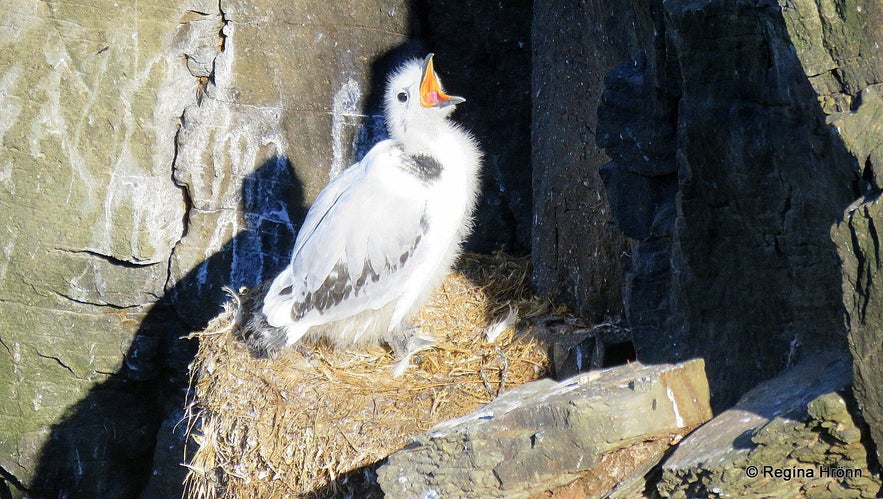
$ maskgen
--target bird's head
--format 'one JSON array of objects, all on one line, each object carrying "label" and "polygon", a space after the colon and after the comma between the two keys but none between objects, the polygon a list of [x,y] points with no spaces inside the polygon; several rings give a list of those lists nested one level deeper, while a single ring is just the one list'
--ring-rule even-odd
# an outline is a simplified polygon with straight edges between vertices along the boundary
[{"label": "bird's head", "polygon": [[464,98],[446,94],[438,77],[434,70],[433,56],[430,52],[423,61],[412,59],[401,66],[389,77],[385,98],[385,105],[387,125],[391,136],[400,140],[409,128],[443,120],[453,112],[455,105],[464,102]]}]

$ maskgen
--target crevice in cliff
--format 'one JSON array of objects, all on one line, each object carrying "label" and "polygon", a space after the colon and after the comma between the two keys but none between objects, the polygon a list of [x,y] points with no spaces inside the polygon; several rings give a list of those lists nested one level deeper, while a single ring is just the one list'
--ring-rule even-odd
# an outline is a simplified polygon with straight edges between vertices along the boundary
[{"label": "crevice in cliff", "polygon": [[218,52],[219,54],[225,50],[226,36],[223,29],[227,26],[228,22],[226,18],[225,13],[222,6],[222,1],[220,0],[218,2],[218,12],[221,17],[222,26],[218,33],[219,40],[218,47]]},{"label": "crevice in cliff", "polygon": [[179,156],[179,142],[182,128],[184,127],[184,116],[179,117],[179,123],[175,133],[174,144],[174,153],[172,165],[172,181],[181,192],[184,209],[182,217],[182,229],[181,234],[176,242],[170,255],[170,262],[171,257],[174,253],[174,249],[189,232],[190,220],[190,216],[193,206],[192,197],[189,189],[187,185],[176,180],[175,175],[176,162]]},{"label": "crevice in cliff", "polygon": [[[186,182],[179,181],[176,174],[178,167],[183,129],[188,125],[186,118],[187,112],[193,106],[189,106],[183,110],[178,120],[178,125],[173,142],[174,146],[174,153],[171,166],[171,177],[173,182],[181,191],[184,208],[182,219],[182,231],[180,236],[173,246],[167,263],[166,288],[169,289],[173,284],[174,279],[173,272],[173,264],[176,252],[179,246],[189,233],[190,227],[190,219],[194,208],[193,198],[189,187]],[[197,108],[202,105],[204,99],[208,94],[208,87],[216,85],[216,65],[217,57],[224,51],[227,37],[225,30],[229,22],[226,17],[220,0],[218,0],[216,13],[210,13],[190,11],[197,15],[202,16],[218,15],[220,20],[220,26],[217,31],[217,41],[215,45],[215,52],[211,62],[211,71],[207,73],[199,73],[191,70],[191,74],[197,80],[195,105]],[[187,53],[183,53],[184,59],[190,61],[191,55]]]},{"label": "crevice in cliff", "polygon": [[14,355],[13,354],[12,351],[9,346],[5,343],[1,335],[0,338],[0,345],[2,345],[10,356]]},{"label": "crevice in cliff", "polygon": [[869,87],[865,86],[857,91],[854,95],[850,95],[851,99],[849,111],[851,113],[857,113],[861,107],[863,102],[863,97],[865,89]]},{"label": "crevice in cliff", "polygon": [[857,324],[864,324],[866,321],[868,307],[870,302],[868,289],[873,276],[869,269],[868,255],[863,250],[859,236],[859,228],[856,223],[856,218],[863,215],[859,209],[847,215],[848,225],[848,231],[850,239],[851,248],[851,252],[855,259],[855,281],[853,284],[855,288],[856,300],[855,308],[859,314],[854,321],[852,315],[848,309],[845,315],[847,331],[852,331],[854,326],[853,322]]},{"label": "crevice in cliff", "polygon": [[[163,325],[174,324],[173,331],[187,323],[174,305],[174,288],[176,284],[176,260],[191,230],[191,219],[194,215],[194,202],[190,184],[181,174],[182,164],[187,160],[181,155],[188,145],[188,127],[199,126],[195,122],[188,122],[188,116],[198,113],[206,100],[214,98],[211,92],[216,83],[217,57],[224,52],[226,43],[225,31],[228,22],[219,0],[216,12],[193,12],[192,15],[211,20],[212,24],[196,36],[201,42],[185,48],[182,54],[190,74],[195,80],[195,94],[192,102],[181,110],[173,142],[173,154],[169,174],[174,185],[180,190],[183,207],[180,235],[174,243],[165,264],[165,295],[156,302],[151,312]],[[175,381],[180,370],[187,367],[171,367],[167,365],[161,368],[171,375],[170,382],[159,387],[161,404],[152,415],[157,417],[148,437],[152,444],[151,457],[144,462],[137,472],[142,475],[144,487],[150,488],[150,474],[163,467],[163,462],[172,452],[174,461],[179,463],[184,460],[183,447],[175,450],[158,450],[163,420],[173,418],[170,407],[178,407],[184,402],[181,394],[186,387]],[[169,350],[165,354],[177,349],[169,344],[181,341],[178,334],[167,333],[158,340]],[[140,334],[153,334],[149,330],[157,325],[143,325]],[[213,44],[211,38],[216,35]],[[127,365],[130,360],[127,355]]]},{"label": "crevice in cliff", "polygon": [[873,263],[869,262],[872,266],[869,268],[875,269],[880,267],[880,243],[873,216],[868,216],[868,225],[867,232],[873,244],[873,253],[869,256],[873,257]]},{"label": "crevice in cliff", "polygon": [[55,250],[65,253],[72,254],[77,254],[84,255],[88,257],[104,261],[114,266],[131,269],[142,268],[157,264],[159,262],[149,261],[141,261],[133,257],[133,260],[126,260],[91,249],[78,249],[60,248],[56,247]]},{"label": "crevice in cliff", "polygon": [[[142,308],[143,304],[121,305],[109,302],[105,300],[85,300],[60,291],[53,291],[54,294],[68,301],[82,305],[85,305],[91,307],[107,307],[116,310],[136,310]],[[101,296],[100,291],[98,296]],[[154,296],[152,293],[150,296]]]},{"label": "crevice in cliff", "polygon": [[869,156],[865,162],[861,175],[862,185],[861,192],[865,197],[870,198],[878,196],[883,191],[878,181],[874,168],[874,166]]},{"label": "crevice in cliff", "polygon": [[79,380],[85,379],[79,375],[70,367],[63,362],[60,358],[50,355],[43,354],[37,349],[36,354],[41,358],[54,361],[60,366],[66,370],[75,378]]}]

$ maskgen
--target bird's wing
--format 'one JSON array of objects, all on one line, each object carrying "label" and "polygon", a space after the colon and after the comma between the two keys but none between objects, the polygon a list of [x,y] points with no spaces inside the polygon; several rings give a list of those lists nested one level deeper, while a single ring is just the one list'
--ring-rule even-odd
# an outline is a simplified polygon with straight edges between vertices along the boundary
[{"label": "bird's wing", "polygon": [[363,310],[380,308],[397,298],[421,248],[421,241],[427,228],[425,199],[420,194],[423,187],[418,179],[404,173],[395,163],[409,160],[392,141],[384,141],[372,148],[362,161],[346,170],[322,191],[311,208],[298,235],[290,265],[274,282],[265,300],[264,312],[270,324],[278,327],[297,323],[305,327],[332,322],[349,317]]}]

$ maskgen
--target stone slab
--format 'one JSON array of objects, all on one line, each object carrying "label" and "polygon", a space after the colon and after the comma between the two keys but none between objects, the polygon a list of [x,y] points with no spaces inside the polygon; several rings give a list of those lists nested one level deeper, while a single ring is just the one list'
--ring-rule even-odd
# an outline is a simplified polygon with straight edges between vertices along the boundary
[{"label": "stone slab", "polygon": [[702,360],[693,360],[682,364],[645,366],[638,363],[580,375],[558,383],[542,380],[517,387],[481,409],[463,417],[437,425],[389,458],[378,471],[378,480],[388,497],[527,497],[571,482],[601,463],[605,455],[635,443],[684,432],[710,418],[709,393]]}]

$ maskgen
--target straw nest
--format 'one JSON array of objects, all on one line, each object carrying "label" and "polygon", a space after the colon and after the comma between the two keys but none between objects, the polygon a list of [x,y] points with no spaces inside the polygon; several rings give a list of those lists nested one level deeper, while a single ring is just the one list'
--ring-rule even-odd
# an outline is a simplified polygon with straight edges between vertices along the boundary
[{"label": "straw nest", "polygon": [[438,422],[469,413],[510,388],[546,375],[550,369],[547,345],[514,327],[516,322],[550,312],[550,304],[529,292],[528,258],[515,258],[499,253],[492,256],[463,255],[457,271],[449,275],[413,323],[436,337],[436,346],[418,354],[402,377],[391,377],[395,360],[389,350],[378,347],[349,351],[335,350],[323,343],[310,344],[301,349],[290,349],[270,358],[255,358],[241,340],[243,318],[260,309],[263,291],[241,290],[236,300],[201,333],[199,351],[191,367],[190,441],[185,495],[196,498],[232,497],[241,498],[356,496],[381,496],[372,472],[381,460]]}]

